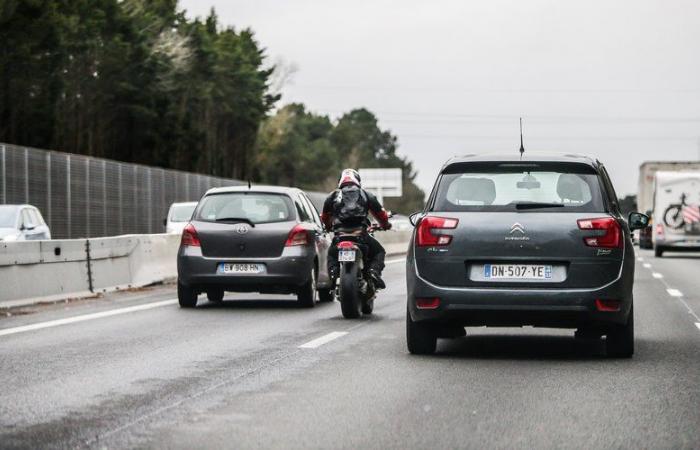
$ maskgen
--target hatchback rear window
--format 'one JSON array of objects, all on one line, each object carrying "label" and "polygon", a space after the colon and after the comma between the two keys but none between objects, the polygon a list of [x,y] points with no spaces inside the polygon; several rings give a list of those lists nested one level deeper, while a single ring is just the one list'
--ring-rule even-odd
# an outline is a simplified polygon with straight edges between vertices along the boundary
[{"label": "hatchback rear window", "polygon": [[291,200],[287,195],[249,192],[236,192],[210,195],[203,198],[196,212],[196,219],[206,221],[219,221],[224,222],[228,220],[244,219],[256,224],[291,221],[296,219],[293,205]]},{"label": "hatchback rear window", "polygon": [[524,211],[545,212],[605,212],[605,207],[597,174],[592,167],[580,164],[550,163],[466,163],[448,167],[442,176],[434,204],[433,210],[438,211],[458,212],[462,211],[505,212]]}]

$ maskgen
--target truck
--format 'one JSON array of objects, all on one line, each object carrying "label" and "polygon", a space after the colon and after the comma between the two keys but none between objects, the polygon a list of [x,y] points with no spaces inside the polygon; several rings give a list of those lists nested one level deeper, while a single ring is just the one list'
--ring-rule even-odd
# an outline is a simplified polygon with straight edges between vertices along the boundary
[{"label": "truck", "polygon": [[652,219],[649,226],[639,231],[639,242],[640,248],[652,249],[653,245],[652,238],[653,223],[654,181],[656,172],[660,171],[671,172],[694,171],[700,171],[700,161],[646,161],[640,165],[639,172],[637,198],[637,210],[648,215]]},{"label": "truck", "polygon": [[653,213],[654,231],[652,235],[653,248],[656,257],[662,257],[664,252],[670,250],[676,251],[683,250],[700,251],[700,171],[693,171],[673,172],[659,171],[655,173],[653,185]]}]

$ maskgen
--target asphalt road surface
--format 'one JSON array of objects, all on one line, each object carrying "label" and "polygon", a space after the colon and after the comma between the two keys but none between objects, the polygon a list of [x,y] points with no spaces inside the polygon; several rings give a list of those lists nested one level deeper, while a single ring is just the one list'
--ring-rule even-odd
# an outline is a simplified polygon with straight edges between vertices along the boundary
[{"label": "asphalt road surface", "polygon": [[228,294],[222,306],[201,301],[197,310],[179,310],[172,286],[68,303],[12,311],[13,316],[0,318],[0,447],[5,448],[611,448],[700,448],[700,254],[669,254],[661,260],[645,251],[639,253],[635,291],[636,355],[630,360],[606,360],[601,342],[574,340],[572,330],[468,328],[468,337],[439,343],[437,356],[422,357],[408,355],[405,342],[405,287],[403,262],[397,257],[385,272],[388,288],[378,297],[374,316],[356,321],[342,320],[339,303],[320,304],[310,311],[296,308],[291,297]]}]

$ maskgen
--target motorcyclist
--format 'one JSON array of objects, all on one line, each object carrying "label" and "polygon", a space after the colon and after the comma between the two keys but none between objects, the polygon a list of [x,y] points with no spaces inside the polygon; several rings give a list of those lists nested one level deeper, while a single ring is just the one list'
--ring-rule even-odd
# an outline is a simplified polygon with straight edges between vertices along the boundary
[{"label": "motorcyclist", "polygon": [[[369,212],[376,218],[382,229],[387,230],[391,228],[388,214],[375,196],[361,188],[361,180],[359,172],[353,169],[344,169],[340,176],[337,189],[326,198],[321,215],[321,219],[326,229],[336,231],[340,229],[348,229],[360,227],[364,229],[360,239],[367,249],[367,272],[374,282],[375,288],[382,289],[386,287],[381,275],[384,268],[385,249],[367,230],[371,223],[368,217]],[[339,240],[337,236],[333,241],[328,256],[328,263],[329,273],[332,279],[338,278],[339,272],[337,244]]]}]

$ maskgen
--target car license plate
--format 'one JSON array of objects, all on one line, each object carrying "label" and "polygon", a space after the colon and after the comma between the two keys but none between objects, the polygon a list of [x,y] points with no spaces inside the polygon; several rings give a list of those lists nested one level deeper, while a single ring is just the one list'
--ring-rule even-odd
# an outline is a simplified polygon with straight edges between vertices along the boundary
[{"label": "car license plate", "polygon": [[552,265],[515,264],[484,264],[484,278],[490,280],[508,279],[513,280],[547,280],[552,278]]},{"label": "car license plate", "polygon": [[266,268],[264,264],[244,263],[220,263],[217,269],[217,273],[222,274],[258,274],[265,273]]},{"label": "car license plate", "polygon": [[340,251],[339,252],[339,259],[338,257],[339,262],[354,262],[356,258],[356,251],[354,250],[342,250]]}]

